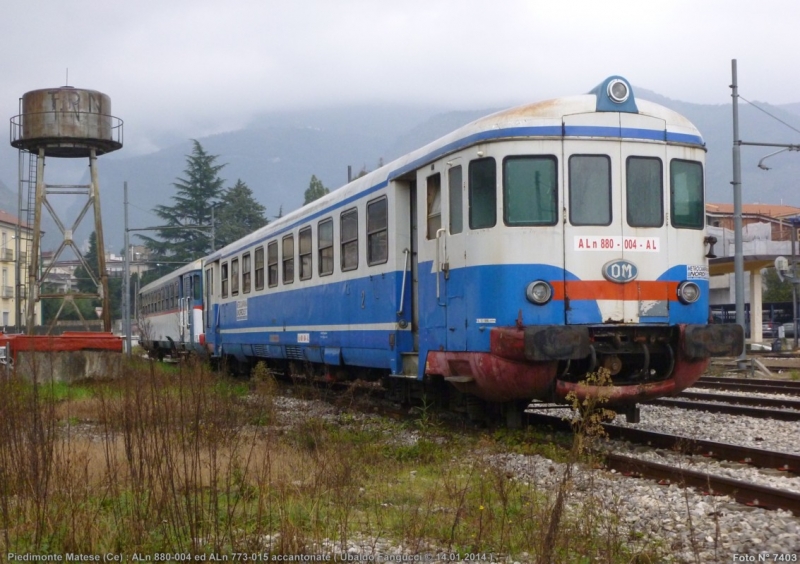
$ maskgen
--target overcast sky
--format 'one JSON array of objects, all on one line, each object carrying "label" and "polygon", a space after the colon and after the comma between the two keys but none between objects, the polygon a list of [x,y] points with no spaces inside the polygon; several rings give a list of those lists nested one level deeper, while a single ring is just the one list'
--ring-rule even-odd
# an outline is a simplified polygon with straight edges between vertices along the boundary
[{"label": "overcast sky", "polygon": [[32,2],[1,0],[0,113],[8,119],[18,113],[18,99],[27,91],[65,85],[74,87],[99,90],[111,97],[113,114],[125,121],[125,148],[129,155],[154,150],[165,135],[186,139],[239,128],[260,111],[371,102],[425,103],[448,109],[472,109],[518,103],[586,92],[609,75],[622,74],[634,84],[686,102],[729,104],[732,59],[738,59],[740,93],[746,98],[774,103],[800,102],[797,43],[800,3],[796,0],[559,0],[280,0],[39,0]]}]

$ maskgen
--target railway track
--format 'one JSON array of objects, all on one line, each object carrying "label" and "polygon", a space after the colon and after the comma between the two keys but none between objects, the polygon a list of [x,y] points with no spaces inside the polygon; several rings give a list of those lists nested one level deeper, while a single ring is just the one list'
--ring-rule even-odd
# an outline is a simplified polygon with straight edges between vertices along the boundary
[{"label": "railway track", "polygon": [[711,377],[702,377],[691,387],[695,388],[758,393],[796,395],[800,395],[800,382],[787,380],[771,379],[737,378]]},{"label": "railway track", "polygon": [[[729,495],[739,503],[771,509],[784,509],[800,516],[800,494],[739,480],[661,463],[653,462],[617,454],[606,454],[606,467],[624,474],[645,477],[658,480],[664,483],[672,483],[695,487],[714,495]],[[706,441],[609,424],[603,424],[604,429],[610,438],[627,441],[657,449],[664,449],[691,455],[702,455],[716,460],[737,462],[758,468],[779,470],[794,474],[800,474],[800,455],[770,451],[725,443]],[[526,413],[526,423],[533,425],[548,425],[558,430],[571,431],[570,424],[559,417],[534,413]]]},{"label": "railway track", "polygon": [[728,495],[741,504],[769,509],[782,509],[790,511],[794,514],[800,516],[800,494],[721,476],[716,476],[679,467],[610,453],[606,458],[606,466],[627,476],[643,477],[658,480],[662,484],[676,483],[685,486],[690,486],[712,495]]},{"label": "railway track", "polygon": [[731,404],[761,407],[782,408],[795,409],[800,410],[800,400],[790,399],[783,397],[770,397],[750,396],[716,393],[709,393],[689,391],[684,391],[675,397],[689,399],[697,401],[718,402],[723,402]]},{"label": "railway track", "polygon": [[[769,509],[785,509],[800,517],[800,494],[751,482],[689,469],[686,465],[678,466],[608,452],[604,457],[607,468],[626,476],[641,477],[655,480],[660,483],[694,487],[705,493],[713,495],[728,495],[738,503]],[[711,441],[701,440],[612,424],[603,424],[609,438],[626,441],[656,449],[661,449],[689,455],[698,455],[720,461],[732,462],[756,468],[774,470],[800,476],[800,455]],[[383,391],[377,386],[356,386],[343,396],[338,392],[329,396],[324,391],[321,395],[340,402],[347,395],[352,399],[358,397],[367,400],[371,409],[384,413],[393,418],[410,416],[408,408],[393,409],[383,402],[373,402]],[[527,411],[523,419],[523,424],[536,426],[547,425],[555,430],[571,432],[572,428],[569,422],[556,415],[546,415]],[[330,390],[341,386],[327,384],[320,387]],[[752,406],[731,406],[758,410]],[[664,400],[663,405],[675,406]],[[775,410],[761,409],[767,413]],[[795,414],[800,419],[800,412]]]},{"label": "railway track", "polygon": [[[760,407],[753,405],[736,405],[728,403],[716,403],[709,401],[697,401],[692,399],[664,398],[647,402],[647,404],[663,406],[680,409],[702,410],[711,413],[720,413],[738,416],[745,416],[788,421],[800,421],[800,411],[787,410],[779,407]],[[725,402],[727,396],[720,396],[716,401]],[[746,398],[739,401],[751,401],[755,402],[757,398]]]}]

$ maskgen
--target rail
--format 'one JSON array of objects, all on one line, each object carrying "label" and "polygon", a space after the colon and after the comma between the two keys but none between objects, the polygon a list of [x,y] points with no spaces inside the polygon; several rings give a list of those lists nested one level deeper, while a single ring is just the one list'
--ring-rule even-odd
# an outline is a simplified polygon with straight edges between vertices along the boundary
[{"label": "rail", "polygon": [[[698,454],[717,460],[736,462],[745,462],[752,467],[784,470],[796,474],[800,474],[800,455],[766,450],[758,448],[693,438],[654,431],[605,423],[603,428],[610,439],[622,440],[655,448],[681,452],[688,454]],[[559,431],[571,431],[571,424],[559,417],[537,413],[525,412],[527,423],[531,425],[547,425]]]},{"label": "rail", "polygon": [[796,515],[800,515],[800,494],[788,491],[734,479],[691,470],[616,454],[608,454],[606,458],[606,466],[623,474],[634,474],[640,476],[698,488],[714,495],[727,495],[733,498],[739,503],[769,509],[782,509],[790,511]]}]

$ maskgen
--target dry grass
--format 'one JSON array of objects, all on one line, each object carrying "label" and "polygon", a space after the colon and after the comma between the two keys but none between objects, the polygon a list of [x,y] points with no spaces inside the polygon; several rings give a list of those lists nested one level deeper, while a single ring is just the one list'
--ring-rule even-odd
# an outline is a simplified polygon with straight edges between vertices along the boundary
[{"label": "dry grass", "polygon": [[[484,454],[509,448],[484,434],[447,432],[432,424],[429,413],[411,430],[406,424],[344,413],[334,418],[308,414],[288,430],[277,425],[273,380],[262,368],[248,384],[219,378],[202,364],[187,364],[171,370],[144,361],[125,365],[119,378],[57,393],[46,384],[34,386],[6,373],[0,380],[0,551],[5,552],[146,553],[161,551],[226,554],[235,551],[295,554],[347,549],[353,541],[385,553],[387,546],[402,546],[419,553],[451,552],[513,555],[523,561],[576,562],[588,555],[599,562],[649,562],[648,551],[632,554],[616,525],[617,517],[586,505],[579,513],[565,511],[565,500],[570,494],[570,475],[566,474],[555,492],[538,487],[535,481],[521,481],[488,462]],[[572,450],[569,472],[583,447]]]}]

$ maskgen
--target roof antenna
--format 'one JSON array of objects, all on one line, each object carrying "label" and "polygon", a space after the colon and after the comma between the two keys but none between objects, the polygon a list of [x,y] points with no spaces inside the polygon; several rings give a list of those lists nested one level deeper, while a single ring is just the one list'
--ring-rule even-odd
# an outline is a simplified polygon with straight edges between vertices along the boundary
[{"label": "roof antenna", "polygon": [[66,81],[65,86],[69,86],[69,71],[67,66],[66,71]]}]

